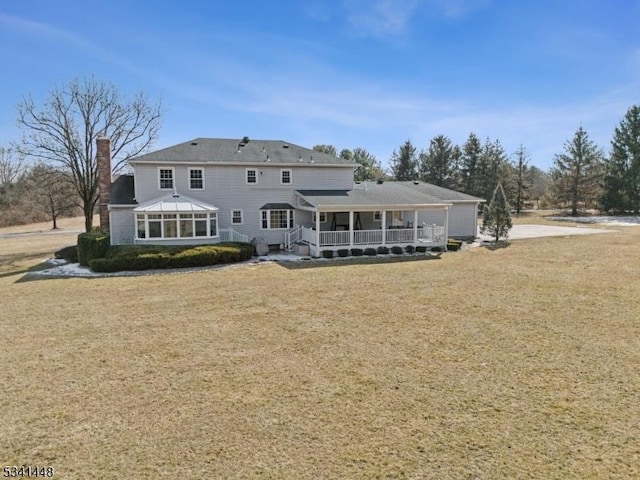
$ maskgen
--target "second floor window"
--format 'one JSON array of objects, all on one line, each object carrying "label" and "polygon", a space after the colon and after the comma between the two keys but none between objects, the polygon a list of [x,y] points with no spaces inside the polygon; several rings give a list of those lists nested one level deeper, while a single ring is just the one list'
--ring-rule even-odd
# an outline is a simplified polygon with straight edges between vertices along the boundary
[{"label": "second floor window", "polygon": [[189,188],[192,190],[200,190],[204,189],[204,178],[202,169],[189,169]]},{"label": "second floor window", "polygon": [[292,171],[289,169],[284,169],[282,170],[281,171],[281,184],[291,184],[292,182]]},{"label": "second floor window", "polygon": [[257,184],[257,171],[254,169],[247,169],[246,172],[246,183],[251,184]]},{"label": "second floor window", "polygon": [[160,189],[173,189],[174,187],[173,169],[169,169],[161,168],[159,171],[159,185]]}]

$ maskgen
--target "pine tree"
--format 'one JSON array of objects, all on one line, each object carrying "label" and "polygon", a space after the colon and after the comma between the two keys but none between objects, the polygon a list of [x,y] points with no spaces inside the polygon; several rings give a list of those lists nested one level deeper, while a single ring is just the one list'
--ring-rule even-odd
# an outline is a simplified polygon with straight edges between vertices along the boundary
[{"label": "pine tree", "polygon": [[344,149],[340,152],[340,157],[352,161],[361,165],[354,171],[354,181],[358,181],[373,180],[383,178],[385,174],[381,164],[374,155],[362,148],[355,148],[354,150]]},{"label": "pine tree", "polygon": [[396,180],[404,181],[411,180],[415,180],[417,177],[417,170],[416,149],[412,144],[410,140],[407,140],[400,148],[399,152],[394,151],[390,160],[392,176]]},{"label": "pine tree", "polygon": [[507,238],[509,230],[513,227],[508,203],[501,183],[498,183],[492,195],[488,208],[484,210],[483,218],[482,233],[489,233],[494,239],[496,244],[502,238]]},{"label": "pine tree", "polygon": [[461,156],[461,164],[460,171],[462,191],[470,195],[479,196],[484,194],[479,187],[479,171],[482,154],[482,146],[480,141],[476,134],[471,133],[462,147]]},{"label": "pine tree", "polygon": [[529,189],[531,185],[530,178],[530,171],[528,163],[529,156],[524,146],[521,144],[515,153],[515,160],[513,164],[514,176],[515,177],[513,195],[513,201],[516,214],[520,214],[525,202],[528,198]]},{"label": "pine tree", "polygon": [[312,150],[320,152],[336,157],[337,155],[337,150],[335,146],[328,144],[319,144],[314,146],[313,145]]},{"label": "pine tree", "polygon": [[566,142],[564,147],[565,153],[556,155],[554,159],[554,166],[551,172],[552,176],[554,193],[559,201],[569,203],[571,207],[571,215],[576,216],[578,212],[578,205],[584,205],[598,198],[599,184],[602,174],[604,155],[602,151],[594,142],[589,139],[586,131],[580,126],[572,140]]},{"label": "pine tree", "polygon": [[505,151],[499,140],[492,142],[487,138],[483,147],[479,162],[476,169],[477,196],[486,199],[491,198],[498,184],[503,184],[503,190],[510,191],[510,177],[508,157]]},{"label": "pine tree", "polygon": [[613,210],[621,213],[627,210],[631,210],[637,214],[640,209],[640,105],[634,105],[628,109],[624,118],[614,132],[610,159],[605,162],[605,176],[603,184],[603,194],[601,198],[601,205],[604,210]]},{"label": "pine tree", "polygon": [[438,135],[430,141],[430,145],[427,152],[421,152],[419,159],[420,178],[424,181],[439,186],[452,189],[457,189],[459,184],[459,169],[458,165],[460,156],[460,150],[446,135]]}]

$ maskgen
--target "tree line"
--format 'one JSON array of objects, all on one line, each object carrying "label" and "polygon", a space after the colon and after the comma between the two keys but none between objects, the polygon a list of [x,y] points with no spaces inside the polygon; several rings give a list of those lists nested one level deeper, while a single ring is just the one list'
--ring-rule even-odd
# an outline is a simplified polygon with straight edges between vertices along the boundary
[{"label": "tree line", "polygon": [[[502,184],[509,201],[519,213],[529,201],[538,201],[546,194],[550,180],[549,174],[531,165],[529,155],[525,147],[521,145],[516,151],[511,160],[499,140],[486,139],[483,144],[476,134],[471,133],[462,146],[455,145],[447,135],[437,135],[431,139],[427,148],[419,151],[410,140],[405,141],[398,149],[394,150],[389,163],[389,170],[385,171],[379,161],[372,155],[361,148],[341,150],[339,157],[361,163],[355,174],[356,181],[371,180],[382,178],[403,181],[419,180],[486,199],[490,199],[497,185]],[[335,155],[338,151],[331,145],[315,145],[314,149]]]},{"label": "tree line", "polygon": [[387,171],[375,157],[362,148],[352,150],[344,149],[339,154],[333,145],[315,145],[314,149],[360,163],[355,175],[357,181],[383,178],[402,181],[419,180],[489,200],[500,184],[511,209],[518,213],[529,206],[567,208],[574,217],[580,210],[597,209],[604,213],[640,213],[640,105],[632,105],[614,131],[609,155],[590,138],[586,130],[581,126],[577,129],[572,138],[566,141],[561,152],[555,155],[550,171],[546,172],[532,165],[526,148],[522,144],[509,156],[499,140],[486,139],[483,143],[475,133],[470,133],[463,145],[455,145],[447,135],[437,135],[429,141],[428,147],[418,150],[409,139],[392,152]]}]

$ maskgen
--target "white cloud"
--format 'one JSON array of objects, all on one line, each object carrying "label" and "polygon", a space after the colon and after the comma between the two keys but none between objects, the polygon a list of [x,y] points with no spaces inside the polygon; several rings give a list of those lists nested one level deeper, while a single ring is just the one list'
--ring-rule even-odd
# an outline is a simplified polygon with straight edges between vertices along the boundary
[{"label": "white cloud", "polygon": [[356,31],[360,34],[382,37],[400,35],[405,33],[413,16],[424,0],[378,0],[372,1],[348,0],[344,2],[344,6],[347,11],[347,20]]}]

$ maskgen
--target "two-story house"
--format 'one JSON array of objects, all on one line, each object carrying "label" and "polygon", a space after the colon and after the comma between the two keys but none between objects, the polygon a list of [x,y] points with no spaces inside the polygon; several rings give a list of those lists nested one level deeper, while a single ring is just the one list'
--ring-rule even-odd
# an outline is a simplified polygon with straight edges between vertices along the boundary
[{"label": "two-story house", "polygon": [[[477,232],[477,209],[481,199],[421,182],[365,182],[354,184],[353,173],[358,164],[283,141],[244,139],[239,140],[200,138],[130,159],[133,175],[121,175],[111,186],[109,198],[101,196],[101,209],[108,217],[112,244],[199,244],[233,240],[263,239],[267,244],[288,247],[297,242],[309,245],[312,255],[320,255],[322,250],[387,245],[444,245],[448,236],[475,237]],[[108,139],[98,139],[99,164],[108,162],[107,146],[100,147],[100,142],[108,144]],[[110,171],[104,165],[101,171]]]}]

